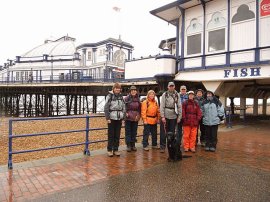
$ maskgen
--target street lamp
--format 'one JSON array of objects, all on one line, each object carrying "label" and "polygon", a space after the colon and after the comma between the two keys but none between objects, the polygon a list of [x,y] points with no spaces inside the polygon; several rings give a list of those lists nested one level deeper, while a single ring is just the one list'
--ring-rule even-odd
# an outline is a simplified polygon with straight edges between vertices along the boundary
[{"label": "street lamp", "polygon": [[108,66],[108,60],[109,52],[107,48],[106,47],[105,53],[106,57],[105,66],[104,73],[104,77],[105,79],[109,79],[109,72],[107,64]]},{"label": "street lamp", "polygon": [[51,54],[51,79],[49,80],[53,81],[53,56]]}]

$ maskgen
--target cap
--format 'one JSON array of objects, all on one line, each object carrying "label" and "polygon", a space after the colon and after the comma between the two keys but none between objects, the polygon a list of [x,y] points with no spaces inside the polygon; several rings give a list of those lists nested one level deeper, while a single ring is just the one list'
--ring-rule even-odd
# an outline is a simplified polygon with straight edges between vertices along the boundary
[{"label": "cap", "polygon": [[137,90],[136,86],[132,86],[131,85],[130,90]]},{"label": "cap", "polygon": [[193,94],[194,96],[194,91],[188,91],[189,92],[186,94],[190,95],[188,94]]},{"label": "cap", "polygon": [[184,85],[183,84],[180,88],[181,91],[183,89],[187,90],[186,86]]},{"label": "cap", "polygon": [[175,86],[174,82],[169,82],[168,84],[168,88],[170,86]]}]

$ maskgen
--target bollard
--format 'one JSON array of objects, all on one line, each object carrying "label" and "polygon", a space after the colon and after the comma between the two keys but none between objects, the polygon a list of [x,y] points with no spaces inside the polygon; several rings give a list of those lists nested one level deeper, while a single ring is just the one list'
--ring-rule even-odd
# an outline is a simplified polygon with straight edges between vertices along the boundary
[{"label": "bollard", "polygon": [[86,155],[90,156],[89,145],[89,121],[90,123],[89,119],[90,119],[89,115],[86,115],[86,139],[85,144],[84,155]]},{"label": "bollard", "polygon": [[8,151],[9,149],[8,154],[8,169],[13,169],[12,160],[12,120],[9,120],[9,147]]}]

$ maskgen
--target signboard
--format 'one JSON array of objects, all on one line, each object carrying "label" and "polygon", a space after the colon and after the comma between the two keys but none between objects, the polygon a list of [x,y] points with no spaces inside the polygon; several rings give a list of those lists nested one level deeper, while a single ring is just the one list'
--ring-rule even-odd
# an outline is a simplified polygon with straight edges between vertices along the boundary
[{"label": "signboard", "polygon": [[261,18],[263,16],[270,16],[270,0],[262,0],[260,7]]}]

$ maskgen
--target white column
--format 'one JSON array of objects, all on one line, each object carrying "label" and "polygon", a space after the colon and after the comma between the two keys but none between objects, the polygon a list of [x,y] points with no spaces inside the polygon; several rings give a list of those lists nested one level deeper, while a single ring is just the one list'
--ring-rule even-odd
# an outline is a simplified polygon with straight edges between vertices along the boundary
[{"label": "white column", "polygon": [[267,110],[267,100],[265,97],[263,100],[262,113],[265,117],[266,116]]},{"label": "white column", "polygon": [[[246,98],[240,98],[240,107],[241,109],[245,109],[246,107]],[[244,110],[240,110],[240,118],[244,118],[245,112]]]},{"label": "white column", "polygon": [[219,99],[221,102],[224,108],[226,107],[227,103],[226,104],[227,98],[226,97],[220,96]]},{"label": "white column", "polygon": [[254,116],[258,116],[258,98],[254,98],[253,109],[253,114]]}]

